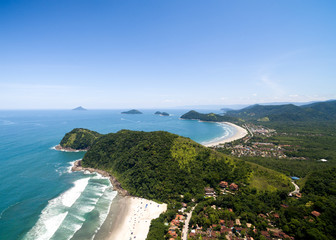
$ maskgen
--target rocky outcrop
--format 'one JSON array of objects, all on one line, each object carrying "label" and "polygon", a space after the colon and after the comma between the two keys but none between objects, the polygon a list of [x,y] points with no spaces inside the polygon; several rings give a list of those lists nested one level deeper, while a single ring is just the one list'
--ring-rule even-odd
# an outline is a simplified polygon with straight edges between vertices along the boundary
[{"label": "rocky outcrop", "polygon": [[130,195],[127,190],[123,189],[121,185],[116,178],[109,173],[105,171],[99,169],[89,168],[82,167],[81,160],[76,160],[78,161],[75,161],[74,165],[71,170],[74,171],[87,171],[92,172],[90,173],[96,172],[100,174],[105,177],[107,177],[109,178],[114,190],[116,191],[123,196],[127,196]]},{"label": "rocky outcrop", "polygon": [[90,148],[82,149],[75,149],[67,147],[62,147],[61,145],[57,145],[56,147],[55,145],[55,150],[67,152],[75,152],[88,151],[89,149]]}]

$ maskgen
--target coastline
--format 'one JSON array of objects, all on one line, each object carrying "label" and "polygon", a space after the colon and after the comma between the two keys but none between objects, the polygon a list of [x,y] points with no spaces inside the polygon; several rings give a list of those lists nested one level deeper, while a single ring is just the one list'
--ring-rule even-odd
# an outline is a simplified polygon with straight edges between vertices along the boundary
[{"label": "coastline", "polygon": [[99,240],[103,239],[110,240],[127,240],[135,238],[139,240],[145,240],[149,231],[151,220],[159,217],[161,213],[165,212],[167,209],[167,204],[159,204],[153,201],[147,199],[130,196],[127,190],[123,189],[117,179],[105,171],[92,168],[84,168],[81,164],[81,160],[76,160],[70,171],[83,171],[96,172],[105,177],[109,178],[114,190],[118,192],[117,196],[112,201],[108,215],[103,224],[97,232],[94,239]]},{"label": "coastline", "polygon": [[71,171],[75,172],[76,171],[88,171],[91,173],[95,172],[100,174],[105,177],[108,177],[113,187],[113,190],[117,191],[118,193],[119,194],[123,196],[128,196],[130,195],[127,190],[126,190],[122,188],[120,183],[118,182],[116,178],[107,172],[99,169],[90,168],[86,168],[82,167],[81,162],[83,160],[76,160],[74,163],[73,167],[72,165]]},{"label": "coastline", "polygon": [[80,150],[69,148],[65,148],[61,146],[60,145],[60,144],[57,145],[51,148],[58,151],[69,152],[81,152],[88,151],[88,149],[80,149]]},{"label": "coastline", "polygon": [[228,122],[217,122],[215,123],[228,125],[234,128],[234,134],[228,138],[223,139],[215,141],[211,141],[202,145],[209,147],[215,147],[221,144],[222,144],[234,141],[240,139],[244,137],[248,134],[247,130],[235,124]]}]

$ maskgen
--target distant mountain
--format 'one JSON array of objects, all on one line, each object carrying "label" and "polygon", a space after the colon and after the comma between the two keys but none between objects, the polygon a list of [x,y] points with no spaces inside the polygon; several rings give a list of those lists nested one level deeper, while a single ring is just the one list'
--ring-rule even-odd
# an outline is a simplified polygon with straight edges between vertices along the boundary
[{"label": "distant mountain", "polygon": [[138,110],[134,109],[131,110],[122,112],[122,114],[141,114],[143,113]]},{"label": "distant mountain", "polygon": [[221,122],[230,121],[234,121],[238,120],[234,117],[228,116],[224,116],[212,113],[207,114],[203,114],[193,110],[190,111],[186,113],[181,116],[181,119],[197,120],[206,121]]},{"label": "distant mountain", "polygon": [[300,106],[295,106],[294,104],[276,105],[253,105],[240,110],[228,111],[225,116],[229,116],[239,118],[245,120],[268,121],[327,121],[336,120],[336,101],[334,100],[332,101],[322,102],[318,102],[306,105]]},{"label": "distant mountain", "polygon": [[78,107],[71,110],[80,111],[84,111],[88,110],[86,109],[81,106]]}]

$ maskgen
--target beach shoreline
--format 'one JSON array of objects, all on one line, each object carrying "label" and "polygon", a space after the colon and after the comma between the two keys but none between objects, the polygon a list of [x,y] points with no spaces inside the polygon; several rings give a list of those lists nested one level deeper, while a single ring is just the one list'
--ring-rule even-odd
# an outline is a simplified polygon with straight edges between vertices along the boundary
[{"label": "beach shoreline", "polygon": [[244,128],[232,123],[228,122],[215,122],[218,124],[223,124],[228,125],[234,128],[234,134],[231,136],[227,138],[218,140],[216,141],[211,141],[204,144],[203,145],[207,147],[215,147],[225,143],[231,142],[242,138],[248,135],[248,131]]},{"label": "beach shoreline", "polygon": [[81,160],[76,160],[72,166],[71,171],[88,171],[92,173],[95,172],[109,178],[114,190],[118,192],[117,196],[112,201],[108,215],[103,224],[97,232],[94,238],[98,240],[104,239],[109,240],[127,240],[135,238],[139,240],[145,240],[148,234],[151,220],[159,217],[161,213],[165,212],[167,209],[167,204],[159,204],[153,201],[147,199],[131,196],[130,195],[127,190],[123,189],[117,179],[105,171],[98,169],[82,167]]},{"label": "beach shoreline", "polygon": [[88,168],[82,167],[81,162],[83,160],[76,160],[73,165],[71,169],[71,171],[75,172],[76,171],[88,171],[91,173],[95,172],[100,174],[105,177],[108,177],[113,187],[113,190],[117,191],[118,193],[119,194],[123,196],[128,196],[130,195],[127,190],[123,189],[117,179],[109,173],[103,170],[91,168]]}]

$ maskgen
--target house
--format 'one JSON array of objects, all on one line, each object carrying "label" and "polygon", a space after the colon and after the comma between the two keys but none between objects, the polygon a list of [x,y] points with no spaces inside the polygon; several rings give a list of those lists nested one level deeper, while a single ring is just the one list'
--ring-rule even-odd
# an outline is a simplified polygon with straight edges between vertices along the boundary
[{"label": "house", "polygon": [[205,187],[205,196],[208,197],[215,197],[216,195],[216,194],[213,188],[207,187]]},{"label": "house", "polygon": [[301,193],[296,193],[295,195],[297,198],[301,198],[302,197]]},{"label": "house", "polygon": [[235,191],[238,190],[238,185],[234,183],[231,183],[230,185],[230,189]]},{"label": "house", "polygon": [[316,217],[318,217],[322,214],[316,211],[312,211],[311,214]]},{"label": "house", "polygon": [[221,188],[227,188],[228,186],[228,182],[224,181],[221,181],[219,184]]}]

